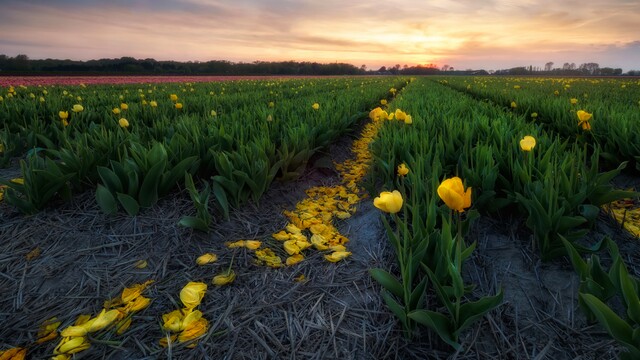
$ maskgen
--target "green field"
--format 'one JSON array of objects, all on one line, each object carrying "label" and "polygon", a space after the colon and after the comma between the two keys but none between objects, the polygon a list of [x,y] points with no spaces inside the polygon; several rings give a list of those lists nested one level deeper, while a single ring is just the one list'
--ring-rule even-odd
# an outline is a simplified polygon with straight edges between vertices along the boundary
[{"label": "green field", "polygon": [[[195,351],[211,351],[222,343],[228,356],[238,356],[233,349],[245,320],[243,300],[260,280],[286,294],[304,285],[333,290],[327,298],[343,299],[336,294],[360,283],[381,307],[347,315],[348,330],[338,335],[337,326],[347,314],[331,313],[317,347],[327,346],[332,356],[407,358],[434,351],[440,355],[528,357],[543,352],[555,358],[571,358],[590,353],[590,338],[578,337],[581,345],[570,344],[569,335],[597,323],[598,352],[613,357],[640,358],[640,298],[636,234],[620,231],[609,214],[624,205],[622,223],[633,232],[637,227],[636,205],[640,151],[640,81],[636,79],[461,77],[361,77],[146,84],[13,86],[0,88],[0,243],[2,271],[0,286],[16,296],[1,303],[0,320],[10,325],[0,333],[7,346],[20,347],[40,356],[81,354],[137,358],[175,355],[196,358]],[[503,237],[502,231],[486,231],[490,223],[510,229],[508,249],[526,254],[538,280],[541,265],[562,284],[565,275],[572,285],[543,288],[551,294],[539,301],[555,302],[563,291],[572,323],[560,332],[518,327],[506,335],[492,322],[498,318],[518,324],[518,302],[533,306],[529,297],[513,291],[498,267],[508,256],[484,267],[481,260],[493,257],[487,239]],[[255,335],[261,340],[240,344],[253,359],[263,346],[271,357],[306,357],[294,339],[311,343],[314,331],[289,326]],[[112,268],[126,261],[127,270],[89,275],[89,286],[77,274],[64,287],[67,295],[48,298],[43,290],[52,280],[37,280],[43,267],[55,265],[91,273],[97,257],[105,257]],[[55,315],[61,323],[50,328],[63,334],[38,342],[37,327]],[[216,253],[215,271],[194,263],[204,253]],[[132,235],[130,246],[116,252],[104,244]],[[74,248],[97,249],[92,258],[68,258]],[[343,283],[326,273],[348,275],[352,266],[361,277]],[[390,321],[386,338],[379,334],[374,314]],[[363,239],[387,249],[374,256],[359,243]],[[513,346],[529,330],[544,340]],[[536,312],[537,327],[554,316],[555,309]],[[275,308],[262,305],[261,324],[274,319]],[[317,304],[325,304],[324,295],[301,307],[316,315]],[[120,292],[136,283],[145,284],[134,297]],[[355,229],[363,220],[373,227],[364,236]],[[81,291],[82,304],[70,293],[87,285],[92,295]],[[49,310],[30,311],[46,302],[56,303]],[[50,225],[54,239],[38,240]],[[179,243],[180,250],[174,259],[169,244]],[[479,274],[491,267],[494,280]],[[80,314],[90,314],[88,322],[77,321]],[[136,331],[146,335],[138,341],[131,340]],[[71,231],[74,216],[82,225]],[[225,309],[215,307],[222,303],[236,304]],[[303,287],[296,300],[307,296]]]}]

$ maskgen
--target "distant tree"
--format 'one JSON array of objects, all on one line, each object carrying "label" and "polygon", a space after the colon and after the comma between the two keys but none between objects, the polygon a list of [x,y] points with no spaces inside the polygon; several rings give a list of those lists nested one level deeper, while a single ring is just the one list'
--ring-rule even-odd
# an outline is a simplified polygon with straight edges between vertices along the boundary
[{"label": "distant tree", "polygon": [[386,66],[381,66],[378,70],[378,72],[383,73],[387,71],[387,70]]},{"label": "distant tree", "polygon": [[545,71],[550,72],[553,68],[554,62],[547,62],[545,65]]},{"label": "distant tree", "polygon": [[450,67],[448,64],[446,64],[442,66],[442,71],[446,72],[447,71],[451,68]]}]

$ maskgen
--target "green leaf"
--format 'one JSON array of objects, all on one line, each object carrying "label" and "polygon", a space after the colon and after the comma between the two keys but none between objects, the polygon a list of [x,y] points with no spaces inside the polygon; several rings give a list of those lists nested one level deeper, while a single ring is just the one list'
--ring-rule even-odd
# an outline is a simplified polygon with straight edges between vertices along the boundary
[{"label": "green leaf", "polygon": [[214,180],[211,186],[214,196],[219,207],[223,212],[224,218],[228,220],[229,218],[229,205],[226,194],[225,190]]},{"label": "green leaf", "polygon": [[187,227],[199,230],[205,232],[209,233],[209,228],[207,224],[202,220],[198,218],[190,216],[186,216],[182,218],[181,219],[178,224],[181,226]]},{"label": "green leaf", "polygon": [[633,346],[633,330],[630,325],[623,320],[598,298],[590,294],[579,293],[579,296],[593,313],[600,323],[607,331],[610,335],[618,341],[624,344]]},{"label": "green leaf", "polygon": [[457,338],[454,332],[451,331],[452,326],[450,320],[444,315],[437,312],[426,310],[417,310],[408,314],[408,317],[423,325],[427,326],[436,332],[441,339],[458,351],[462,350],[462,346],[457,342]]},{"label": "green leaf", "polygon": [[97,171],[101,179],[105,186],[109,191],[113,193],[118,192],[123,192],[123,187],[122,183],[118,177],[113,171],[108,168],[101,166],[97,167]]},{"label": "green leaf", "polygon": [[483,316],[490,311],[502,304],[503,298],[503,293],[502,289],[494,296],[486,296],[474,302],[469,302],[462,305],[461,304],[459,316],[459,326],[454,332],[457,336],[465,329],[470,326],[477,319]]},{"label": "green leaf", "polygon": [[104,213],[109,214],[115,214],[117,211],[117,203],[115,198],[111,192],[101,184],[98,184],[96,191],[96,199],[99,206]]},{"label": "green leaf", "polygon": [[136,216],[139,212],[140,207],[137,201],[132,197],[127,194],[121,193],[117,193],[117,197],[119,201],[127,213],[131,216]]},{"label": "green leaf", "polygon": [[388,291],[384,290],[382,292],[382,296],[385,302],[389,308],[394,314],[401,322],[406,329],[408,324],[406,315],[404,307],[399,304],[393,299]]},{"label": "green leaf", "polygon": [[158,188],[161,178],[166,166],[166,164],[162,162],[155,164],[149,171],[145,176],[138,195],[139,202],[140,206],[145,207],[149,207],[156,203],[158,199]]},{"label": "green leaf", "polygon": [[622,294],[626,304],[627,310],[627,314],[631,320],[635,322],[636,324],[640,324],[640,299],[638,298],[637,289],[634,287],[635,283],[629,275],[626,267],[622,261],[618,262],[619,270],[619,278]]},{"label": "green leaf", "polygon": [[[395,277],[384,270],[377,268],[369,269],[370,276],[383,286],[383,288],[387,290],[399,298],[403,298],[404,291],[402,285]],[[411,284],[406,284],[409,286]]]}]

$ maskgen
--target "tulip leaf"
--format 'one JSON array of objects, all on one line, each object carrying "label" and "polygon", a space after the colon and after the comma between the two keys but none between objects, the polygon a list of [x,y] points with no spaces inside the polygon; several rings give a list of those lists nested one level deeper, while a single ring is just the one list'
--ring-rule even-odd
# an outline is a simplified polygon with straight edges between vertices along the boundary
[{"label": "tulip leaf", "polygon": [[96,199],[98,204],[103,212],[107,214],[115,214],[117,211],[117,203],[115,198],[111,192],[101,184],[98,184],[96,192]]},{"label": "tulip leaf", "polygon": [[636,289],[634,282],[628,272],[626,267],[622,261],[618,262],[619,269],[618,273],[620,277],[619,280],[622,294],[626,304],[627,310],[627,314],[631,320],[637,324],[640,324],[640,300],[638,297],[637,287]]},{"label": "tulip leaf", "polygon": [[199,230],[204,232],[208,232],[209,228],[207,224],[202,220],[196,217],[188,216],[184,216],[186,217],[181,218],[178,224],[182,226],[191,228]]},{"label": "tulip leaf", "polygon": [[460,310],[458,322],[458,327],[454,333],[458,336],[461,331],[472,325],[475,320],[483,316],[490,311],[502,304],[503,298],[503,292],[501,288],[499,293],[493,296],[486,296],[474,302],[468,302],[460,306]]},{"label": "tulip leaf", "polygon": [[419,323],[428,327],[435,331],[441,339],[458,351],[462,349],[462,346],[457,342],[457,338],[455,334],[451,329],[452,328],[450,320],[444,315],[437,312],[426,310],[417,310],[408,314],[408,317]]},{"label": "tulip leaf", "polygon": [[222,186],[218,182],[214,180],[211,185],[212,190],[218,206],[222,211],[225,219],[229,219],[229,204],[226,193]]},{"label": "tulip leaf", "polygon": [[145,207],[149,207],[156,203],[158,199],[158,188],[161,178],[162,174],[165,169],[166,165],[164,162],[160,162],[153,165],[147,174],[146,173],[139,192],[138,197],[140,206]]},{"label": "tulip leaf", "polygon": [[616,314],[606,305],[599,299],[591,294],[579,293],[579,296],[594,314],[598,321],[607,331],[611,336],[628,347],[630,346],[634,346],[633,341],[633,330],[629,324],[627,323]]},{"label": "tulip leaf", "polygon": [[[399,298],[403,298],[404,291],[402,285],[395,277],[384,270],[378,268],[369,269],[369,274],[379,283],[387,290]],[[406,284],[409,286],[411,284]]]},{"label": "tulip leaf", "polygon": [[113,171],[105,167],[100,166],[97,167],[97,171],[106,188],[113,193],[118,192],[123,192],[123,187],[122,183]]},{"label": "tulip leaf", "polygon": [[405,308],[393,299],[388,291],[384,290],[382,292],[382,296],[385,302],[389,308],[400,321],[406,327],[408,323],[407,320],[407,316],[405,312]]},{"label": "tulip leaf", "polygon": [[131,216],[136,216],[139,212],[140,207],[138,203],[134,198],[127,194],[121,193],[117,193],[117,197],[120,203],[128,214]]}]

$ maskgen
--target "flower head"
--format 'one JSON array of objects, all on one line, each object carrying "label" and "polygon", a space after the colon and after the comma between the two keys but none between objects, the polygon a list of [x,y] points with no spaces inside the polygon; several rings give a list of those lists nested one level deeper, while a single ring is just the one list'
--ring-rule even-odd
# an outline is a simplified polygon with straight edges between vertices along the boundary
[{"label": "flower head", "polygon": [[200,282],[190,282],[180,291],[180,299],[187,309],[192,309],[199,305],[206,292],[207,288],[207,284]]},{"label": "flower head", "polygon": [[116,115],[120,114],[121,110],[120,112],[120,108],[116,108],[118,107],[112,109],[112,113]]},{"label": "flower head", "polygon": [[385,212],[390,213],[395,213],[399,212],[403,204],[403,199],[401,194],[397,189],[392,192],[387,192],[387,191],[380,193],[380,196],[374,199],[374,206],[379,209]]},{"label": "flower head", "polygon": [[74,106],[73,104],[72,111],[78,113],[83,111],[84,110],[83,106],[79,104],[75,104]]},{"label": "flower head", "polygon": [[120,117],[119,122],[120,127],[125,128],[129,127],[129,123],[127,119],[123,118],[121,118]]},{"label": "flower head", "polygon": [[176,102],[178,100],[178,96],[175,94],[170,94],[170,100]]},{"label": "flower head", "polygon": [[229,270],[229,271],[219,274],[215,276],[214,277],[212,281],[214,285],[219,286],[223,286],[231,283],[235,280],[236,276],[235,272],[233,270]]},{"label": "flower head", "polygon": [[403,163],[399,165],[397,169],[398,176],[402,176],[402,177],[406,176],[409,172],[409,167],[408,169],[404,163]]},{"label": "flower head", "polygon": [[67,111],[59,111],[59,116],[61,120],[65,120],[68,119],[69,115]]},{"label": "flower head", "polygon": [[517,105],[515,101],[512,101],[510,105],[512,109],[513,108],[517,108]]},{"label": "flower head", "polygon": [[578,126],[580,126],[583,130],[587,131],[591,130],[591,126],[589,122],[589,121],[592,117],[592,114],[582,110],[578,110],[576,113],[578,118]]},{"label": "flower head", "polygon": [[520,140],[520,146],[522,150],[528,152],[532,150],[536,145],[536,141],[534,137],[527,135],[528,136],[524,136],[524,138]]},{"label": "flower head", "polygon": [[157,107],[157,102],[152,100],[152,101],[149,102],[149,105],[152,107]]},{"label": "flower head", "polygon": [[471,206],[471,198],[472,190],[470,187],[465,191],[462,181],[459,177],[452,177],[454,178],[447,179],[442,182],[437,189],[437,192],[440,197],[450,209],[460,212],[464,212],[465,209]]},{"label": "flower head", "polygon": [[312,107],[314,110],[318,110],[320,107],[321,106],[317,103],[314,103],[312,106]]},{"label": "flower head", "polygon": [[176,109],[181,109],[183,108],[183,104],[181,103],[176,103],[175,106]]}]

